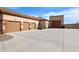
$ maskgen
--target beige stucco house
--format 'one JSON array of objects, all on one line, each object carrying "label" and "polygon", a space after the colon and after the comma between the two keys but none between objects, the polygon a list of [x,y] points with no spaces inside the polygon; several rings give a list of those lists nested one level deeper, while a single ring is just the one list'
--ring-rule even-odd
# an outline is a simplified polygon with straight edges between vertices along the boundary
[{"label": "beige stucco house", "polygon": [[13,32],[18,31],[29,30],[34,29],[38,29],[38,26],[40,25],[38,25],[41,20],[45,25],[46,28],[48,28],[48,24],[49,20],[48,22],[47,19],[42,18],[38,17],[30,16],[18,13],[4,8],[0,8],[0,33]]}]

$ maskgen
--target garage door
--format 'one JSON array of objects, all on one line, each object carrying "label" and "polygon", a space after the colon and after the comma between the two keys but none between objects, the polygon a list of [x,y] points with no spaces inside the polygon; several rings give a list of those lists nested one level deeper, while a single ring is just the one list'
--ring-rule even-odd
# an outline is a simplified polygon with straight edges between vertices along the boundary
[{"label": "garage door", "polygon": [[8,21],[6,25],[6,32],[11,32],[20,31],[21,29],[21,23],[20,22],[12,21]]},{"label": "garage door", "polygon": [[52,27],[55,28],[59,28],[63,25],[61,25],[61,20],[55,20],[57,21],[52,21]]},{"label": "garage door", "polygon": [[31,29],[36,29],[36,24],[35,23],[31,23]]},{"label": "garage door", "polygon": [[31,25],[27,22],[24,22],[23,25],[23,30],[29,30],[30,26]]}]

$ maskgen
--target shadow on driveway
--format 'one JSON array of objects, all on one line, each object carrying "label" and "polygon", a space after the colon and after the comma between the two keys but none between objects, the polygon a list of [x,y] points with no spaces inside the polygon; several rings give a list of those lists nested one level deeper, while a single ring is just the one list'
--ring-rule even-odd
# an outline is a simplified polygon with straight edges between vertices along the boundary
[{"label": "shadow on driveway", "polygon": [[13,36],[6,34],[0,34],[0,41],[4,41],[9,40],[13,38]]}]

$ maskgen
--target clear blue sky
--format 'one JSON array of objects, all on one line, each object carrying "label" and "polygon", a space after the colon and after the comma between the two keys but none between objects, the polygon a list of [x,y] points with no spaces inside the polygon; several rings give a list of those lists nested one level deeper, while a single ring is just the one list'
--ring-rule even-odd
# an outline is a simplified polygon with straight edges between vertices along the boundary
[{"label": "clear blue sky", "polygon": [[74,23],[79,22],[79,8],[77,7],[7,7],[7,8],[15,11],[18,12],[29,15],[35,16],[39,17],[38,16],[49,19],[49,16],[53,15],[51,16],[58,15],[64,15],[64,22],[65,24],[70,23]]}]

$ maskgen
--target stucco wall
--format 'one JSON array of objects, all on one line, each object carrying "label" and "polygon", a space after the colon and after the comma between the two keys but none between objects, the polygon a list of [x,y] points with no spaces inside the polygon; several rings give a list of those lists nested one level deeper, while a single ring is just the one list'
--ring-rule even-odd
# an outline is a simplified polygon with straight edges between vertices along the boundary
[{"label": "stucco wall", "polygon": [[1,13],[0,14],[0,33],[3,33],[2,28],[3,20],[2,22],[3,17]]},{"label": "stucco wall", "polygon": [[[37,20],[25,18],[15,16],[4,14],[3,13],[3,18],[4,24],[6,20],[15,21],[21,21],[21,25],[22,24],[24,23],[22,22],[29,22],[31,25],[31,23],[35,23],[36,24],[36,28],[38,28],[38,25],[39,21]],[[4,31],[5,30],[5,26],[3,26]],[[23,27],[22,25],[20,26]],[[31,26],[30,25],[30,27],[31,27]]]},{"label": "stucco wall", "polygon": [[47,29],[49,25],[49,21],[40,21],[39,28],[41,27],[42,28]]},{"label": "stucco wall", "polygon": [[46,25],[46,28],[50,27],[49,26],[49,21],[45,21]]}]

